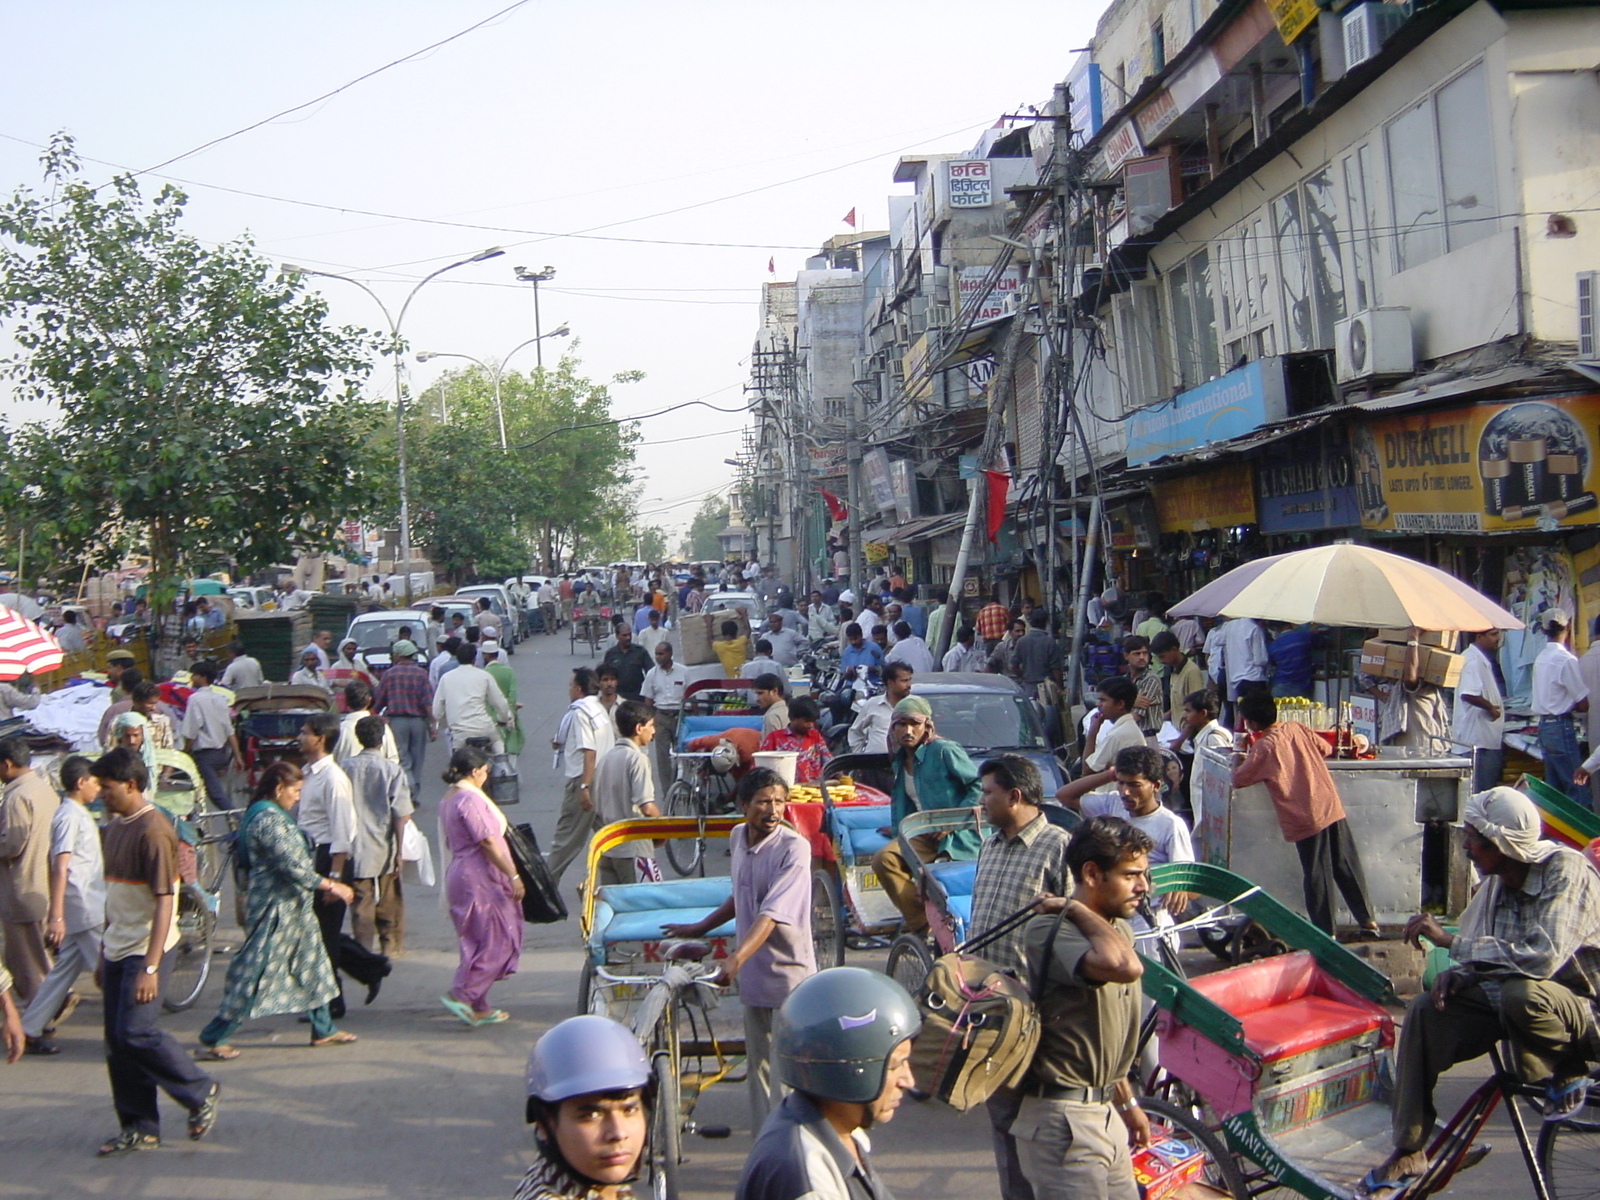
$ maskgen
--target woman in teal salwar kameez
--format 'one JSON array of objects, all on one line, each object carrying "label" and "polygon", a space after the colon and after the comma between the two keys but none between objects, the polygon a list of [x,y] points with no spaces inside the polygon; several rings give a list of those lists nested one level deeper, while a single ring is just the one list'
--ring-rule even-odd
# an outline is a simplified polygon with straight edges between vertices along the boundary
[{"label": "woman in teal salwar kameez", "polygon": [[239,1056],[228,1040],[243,1021],[276,1014],[307,1013],[311,1024],[311,1045],[318,1046],[355,1042],[356,1035],[335,1029],[327,1004],[339,991],[314,910],[316,892],[327,892],[348,904],[354,899],[350,887],[315,873],[311,849],[290,814],[301,794],[302,772],[292,763],[276,762],[264,770],[238,834],[239,859],[249,872],[244,942],[229,964],[222,1002],[217,1015],[199,1036],[206,1058],[224,1060]]}]

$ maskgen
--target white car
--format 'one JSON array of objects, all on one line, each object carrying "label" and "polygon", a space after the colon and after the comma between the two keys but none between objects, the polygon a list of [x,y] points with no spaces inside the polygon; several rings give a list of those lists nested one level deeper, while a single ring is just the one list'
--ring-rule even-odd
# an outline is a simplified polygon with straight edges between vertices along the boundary
[{"label": "white car", "polygon": [[501,584],[478,584],[458,588],[456,595],[475,598],[482,597],[490,600],[492,611],[502,619],[502,637],[506,642],[508,651],[521,640],[521,631],[518,606],[513,600],[508,590]]},{"label": "white car", "polygon": [[408,629],[412,640],[423,654],[421,661],[425,664],[433,652],[434,647],[421,647],[425,639],[428,614],[425,610],[407,610],[403,609],[361,614],[352,619],[346,636],[356,640],[358,653],[376,677],[392,664],[391,646],[400,636],[402,628]]}]

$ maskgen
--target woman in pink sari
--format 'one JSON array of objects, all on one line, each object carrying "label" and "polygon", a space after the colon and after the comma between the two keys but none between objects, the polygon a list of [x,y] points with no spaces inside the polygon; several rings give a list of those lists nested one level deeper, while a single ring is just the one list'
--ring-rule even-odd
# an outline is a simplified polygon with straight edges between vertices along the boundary
[{"label": "woman in pink sari", "polygon": [[460,961],[450,993],[440,1001],[466,1024],[477,1026],[506,1021],[508,1013],[488,1006],[487,994],[492,984],[516,972],[521,950],[523,918],[520,903],[525,890],[505,842],[506,817],[482,790],[489,774],[489,755],[474,746],[456,748],[443,779],[456,787],[441,803],[439,811],[440,834],[448,860],[444,883],[450,914],[460,942]]}]

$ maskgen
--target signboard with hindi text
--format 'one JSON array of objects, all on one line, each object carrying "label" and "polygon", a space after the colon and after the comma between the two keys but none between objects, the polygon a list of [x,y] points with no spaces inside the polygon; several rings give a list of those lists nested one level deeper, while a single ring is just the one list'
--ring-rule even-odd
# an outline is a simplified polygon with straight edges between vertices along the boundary
[{"label": "signboard with hindi text", "polygon": [[986,160],[951,160],[946,163],[949,192],[949,207],[954,208],[973,208],[989,206],[993,200],[992,181],[990,163]]},{"label": "signboard with hindi text", "polygon": [[1161,532],[1195,532],[1257,523],[1252,469],[1247,462],[1229,466],[1152,482],[1150,488],[1156,511]]},{"label": "signboard with hindi text", "polygon": [[1513,402],[1490,402],[1459,408],[1375,418],[1353,428],[1351,448],[1363,528],[1410,533],[1482,533],[1555,530],[1559,527],[1600,523],[1600,473],[1596,467],[1596,449],[1600,442],[1600,395],[1587,394]]}]

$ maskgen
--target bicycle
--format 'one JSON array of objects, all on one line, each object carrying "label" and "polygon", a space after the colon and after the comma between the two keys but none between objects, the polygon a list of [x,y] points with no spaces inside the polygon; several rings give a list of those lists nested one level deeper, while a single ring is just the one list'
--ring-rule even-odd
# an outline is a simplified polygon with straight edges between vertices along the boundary
[{"label": "bicycle", "polygon": [[[717,773],[710,764],[714,752],[675,752],[671,756],[676,765],[677,773],[663,800],[663,814],[670,817],[702,818],[726,814],[732,811],[733,788],[727,776]],[[665,847],[666,857],[680,876],[704,875],[706,839],[703,829],[696,838],[668,840]]]},{"label": "bicycle", "polygon": [[[183,1012],[195,1003],[208,981],[214,949],[213,940],[223,886],[234,863],[237,832],[244,813],[238,810],[194,812],[179,820],[199,830],[195,845],[197,865],[195,882],[183,884],[178,894],[175,917],[180,935],[163,995],[163,1007],[170,1012]],[[208,832],[205,827],[223,825],[221,833]]]}]

